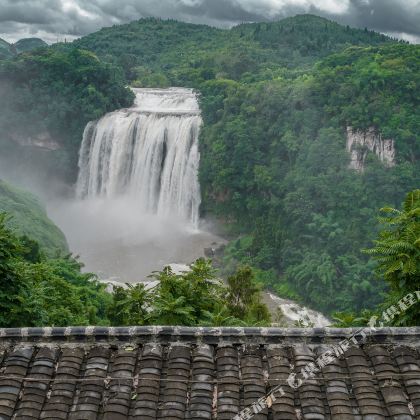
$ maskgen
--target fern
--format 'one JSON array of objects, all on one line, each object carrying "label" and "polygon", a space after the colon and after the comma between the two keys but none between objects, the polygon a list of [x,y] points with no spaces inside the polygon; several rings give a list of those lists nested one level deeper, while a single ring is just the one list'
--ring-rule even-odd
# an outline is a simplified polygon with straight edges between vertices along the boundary
[{"label": "fern", "polygon": [[[389,208],[384,208],[380,210],[393,216],[381,217],[380,222],[384,225],[384,229],[379,235],[379,239],[375,241],[375,247],[363,251],[377,261],[378,265],[377,270],[378,274],[386,280],[391,288],[390,297],[386,303],[395,302],[409,292],[419,290],[420,284],[420,190],[415,190],[407,194],[406,198],[402,206],[404,210],[400,210]],[[420,321],[420,317],[418,308],[410,311],[395,319],[395,325],[418,325]]]}]

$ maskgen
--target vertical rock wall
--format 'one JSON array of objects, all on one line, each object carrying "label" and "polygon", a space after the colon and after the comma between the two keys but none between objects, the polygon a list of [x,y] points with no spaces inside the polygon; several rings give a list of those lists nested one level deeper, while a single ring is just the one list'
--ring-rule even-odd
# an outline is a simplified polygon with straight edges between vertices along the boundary
[{"label": "vertical rock wall", "polygon": [[347,127],[347,142],[346,147],[351,156],[349,167],[359,172],[363,171],[365,160],[369,152],[375,153],[375,154],[385,165],[390,167],[395,165],[395,153],[394,140],[390,139],[385,139],[372,127],[365,131],[359,130],[355,130],[351,127]]}]

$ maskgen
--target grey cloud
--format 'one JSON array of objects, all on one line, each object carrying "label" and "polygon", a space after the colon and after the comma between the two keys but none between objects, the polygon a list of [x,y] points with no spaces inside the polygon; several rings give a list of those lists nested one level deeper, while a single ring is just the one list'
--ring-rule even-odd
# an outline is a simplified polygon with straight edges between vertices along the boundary
[{"label": "grey cloud", "polygon": [[347,14],[340,15],[331,15],[330,17],[341,23],[359,27],[365,27],[374,29],[380,32],[391,33],[405,33],[420,37],[420,1],[416,1],[374,0],[365,1],[361,0],[351,0]]},{"label": "grey cloud", "polygon": [[151,16],[176,19],[191,22],[226,27],[242,22],[274,20],[300,13],[312,13],[332,19],[342,23],[357,27],[364,27],[414,40],[420,40],[420,0],[257,0],[126,0],[122,1],[108,0],[0,0],[0,37],[12,40],[18,39],[23,34],[42,35],[49,40],[55,40],[57,36],[73,38],[87,34],[103,27]]}]

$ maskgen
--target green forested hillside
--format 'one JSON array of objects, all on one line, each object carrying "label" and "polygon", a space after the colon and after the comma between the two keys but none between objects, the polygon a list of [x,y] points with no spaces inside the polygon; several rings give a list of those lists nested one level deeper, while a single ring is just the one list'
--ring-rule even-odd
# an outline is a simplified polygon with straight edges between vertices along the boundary
[{"label": "green forested hillside", "polygon": [[[373,263],[360,250],[371,243],[377,230],[376,209],[388,205],[398,207],[406,192],[420,185],[418,92],[420,68],[418,46],[390,45],[381,47],[355,47],[321,61],[308,73],[294,77],[280,77],[273,80],[247,85],[226,80],[208,81],[203,90],[203,110],[205,122],[202,134],[201,178],[204,196],[204,210],[218,215],[229,222],[235,233],[246,235],[229,246],[228,259],[246,261],[265,270],[262,276],[277,292],[301,296],[308,303],[325,311],[338,310],[358,310],[372,306],[383,298],[378,294],[383,285],[374,280]],[[387,168],[372,154],[363,174],[348,168],[349,156],[346,150],[345,130],[347,126],[362,129],[372,126],[395,141],[398,165]]]},{"label": "green forested hillside", "polygon": [[375,45],[393,41],[391,39],[378,33],[345,27],[326,19],[311,15],[301,15],[278,22],[249,24],[240,25],[229,30],[217,29],[209,26],[184,23],[170,20],[166,21],[152,18],[103,29],[73,42],[76,46],[94,51],[102,58],[119,64],[124,68],[128,79],[137,79],[140,84],[173,85],[187,85],[191,87],[198,87],[206,80],[223,77],[231,79],[256,79],[269,77],[281,67],[290,68],[307,67],[318,58],[352,45]]},{"label": "green forested hillside", "polygon": [[64,235],[56,225],[49,219],[43,206],[37,198],[28,192],[19,189],[1,180],[0,181],[0,213],[7,212],[11,217],[7,222],[8,226],[14,228],[19,235],[24,235],[38,242],[43,250],[50,255],[54,255],[58,253],[64,253],[68,252],[68,247]]},{"label": "green forested hillside", "polygon": [[[298,299],[326,312],[371,308],[383,299],[384,283],[375,279],[375,262],[360,250],[370,246],[378,231],[377,210],[386,205],[397,208],[406,193],[420,185],[419,92],[419,46],[406,44],[367,30],[352,29],[315,16],[303,15],[269,23],[243,24],[229,30],[156,19],[148,19],[103,29],[69,44],[59,44],[47,49],[26,54],[0,65],[0,87],[8,99],[7,112],[0,113],[0,126],[6,128],[2,133],[48,129],[65,146],[60,155],[70,172],[76,173],[76,155],[85,123],[109,110],[128,105],[133,98],[123,85],[127,82],[135,86],[165,87],[172,85],[194,87],[199,91],[204,124],[201,133],[200,178],[203,196],[202,214],[220,217],[232,240],[225,253],[225,271],[229,275],[240,262],[256,267],[258,279],[281,294]],[[349,169],[349,155],[346,151],[346,127],[358,130],[372,129],[395,142],[396,166],[384,166],[373,153],[369,153],[362,173]]]},{"label": "green forested hillside", "polygon": [[39,48],[46,47],[47,43],[41,39],[39,38],[23,38],[25,39],[21,39],[15,43],[12,47],[13,51],[17,54],[24,52],[30,51]]},{"label": "green forested hillside", "polygon": [[0,38],[0,59],[9,58],[13,57],[13,56],[22,52],[29,51],[39,48],[47,46],[46,42],[39,38],[25,38],[18,41],[14,44],[10,44],[4,40]]},{"label": "green forested hillside", "polygon": [[390,45],[385,47],[357,48],[350,48],[341,53],[332,55],[323,61],[315,68],[316,82],[316,94],[321,100],[326,117],[333,120],[341,126],[348,125],[359,128],[366,129],[371,126],[378,128],[385,138],[395,139],[398,152],[397,158],[400,162],[409,161],[413,163],[417,162],[419,158],[419,139],[420,121],[418,117],[420,74],[420,47],[416,45]]}]

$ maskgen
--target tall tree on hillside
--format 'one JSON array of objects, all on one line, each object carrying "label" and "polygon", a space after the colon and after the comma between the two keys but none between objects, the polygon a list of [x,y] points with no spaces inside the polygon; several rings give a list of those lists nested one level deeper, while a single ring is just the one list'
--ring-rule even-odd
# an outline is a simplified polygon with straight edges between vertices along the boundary
[{"label": "tall tree on hillside", "polygon": [[[239,267],[238,271],[227,279],[228,287],[228,303],[231,313],[237,318],[242,319],[246,319],[248,316],[255,319],[256,317],[258,322],[264,320],[268,321],[269,315],[265,308],[261,311],[260,290],[255,283],[253,269],[249,266]],[[258,313],[257,317],[253,316]]]}]

